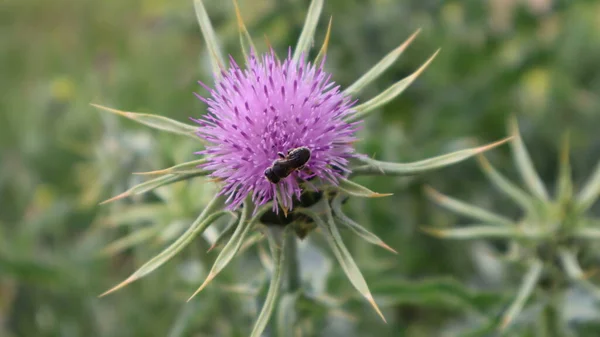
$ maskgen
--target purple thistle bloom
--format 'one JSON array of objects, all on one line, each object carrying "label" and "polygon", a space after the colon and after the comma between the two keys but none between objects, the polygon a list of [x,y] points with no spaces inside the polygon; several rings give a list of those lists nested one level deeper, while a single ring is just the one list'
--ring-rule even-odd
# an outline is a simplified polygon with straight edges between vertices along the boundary
[{"label": "purple thistle bloom", "polygon": [[[300,197],[302,190],[300,183],[315,176],[328,183],[335,184],[347,169],[349,158],[355,156],[353,144],[359,122],[351,123],[344,121],[345,117],[354,112],[352,108],[355,102],[348,96],[342,93],[329,74],[323,70],[323,62],[318,66],[306,62],[302,56],[296,64],[289,55],[282,63],[272,51],[258,59],[253,52],[250,56],[247,69],[241,69],[231,57],[229,67],[216,82],[213,90],[201,83],[210,93],[210,97],[206,98],[196,94],[208,107],[208,113],[195,121],[200,124],[197,135],[209,143],[199,154],[206,155],[207,163],[201,167],[212,172],[211,176],[225,183],[220,193],[227,196],[228,209],[236,209],[250,193],[254,204],[261,205],[275,199],[285,208],[292,209],[294,196]],[[274,184],[265,177],[265,172],[279,157],[278,152],[286,154],[291,150],[299,147],[307,147],[311,152],[311,156],[303,169],[294,171],[287,177]],[[277,210],[276,202],[273,210]]]}]

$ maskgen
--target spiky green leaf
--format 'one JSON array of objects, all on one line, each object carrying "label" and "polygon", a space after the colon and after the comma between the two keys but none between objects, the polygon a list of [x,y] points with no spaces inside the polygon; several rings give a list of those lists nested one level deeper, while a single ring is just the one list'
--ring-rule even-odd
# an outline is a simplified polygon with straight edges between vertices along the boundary
[{"label": "spiky green leaf", "polygon": [[387,103],[402,93],[420,75],[435,58],[439,51],[438,49],[417,71],[394,84],[375,97],[366,102],[359,105],[354,108],[356,112],[347,119],[350,123],[364,119],[366,116],[377,108]]},{"label": "spiky green leaf", "polygon": [[190,179],[208,174],[204,171],[198,173],[176,174],[170,174],[164,175],[137,185],[122,193],[109,199],[102,202],[99,204],[104,204],[118,200],[128,197],[145,193],[151,191],[160,187],[166,186],[177,182]]},{"label": "spiky green leaf", "polygon": [[241,14],[237,0],[233,0],[235,10],[236,14],[236,18],[238,26],[239,37],[241,49],[245,59],[247,60],[249,59],[248,54],[248,50],[252,50],[256,52],[256,49],[253,42],[251,37],[246,27]]},{"label": "spiky green leaf", "polygon": [[582,227],[574,230],[573,235],[575,237],[582,239],[596,240],[600,239],[600,228],[592,227]]},{"label": "spiky green leaf", "polygon": [[208,204],[198,217],[190,226],[179,238],[160,253],[143,265],[135,272],[124,281],[99,296],[104,296],[117,290],[147,275],[158,268],[169,260],[190,243],[197,235],[201,233],[213,222],[221,216],[227,213],[228,211],[218,210],[222,205],[223,201],[221,196],[215,196]]},{"label": "spiky green leaf", "polygon": [[498,190],[503,193],[511,199],[518,205],[526,211],[531,212],[534,208],[534,204],[532,198],[524,191],[512,183],[498,172],[489,162],[484,156],[478,156],[479,163],[482,170]]},{"label": "spiky green leaf", "polygon": [[384,317],[374,300],[373,297],[363,276],[342,240],[341,236],[335,224],[328,204],[324,202],[324,206],[326,209],[326,222],[316,213],[310,210],[304,209],[298,209],[296,212],[302,213],[312,218],[323,231],[325,237],[336,258],[352,284],[373,307],[380,317],[385,321]]},{"label": "spiky green leaf", "polygon": [[595,297],[598,300],[600,300],[600,291],[597,287],[587,280],[586,276],[579,264],[574,254],[569,251],[565,249],[559,249],[559,257],[563,268],[571,280],[572,280]]},{"label": "spiky green leaf", "polygon": [[169,213],[169,209],[165,203],[148,203],[146,204],[137,204],[127,205],[119,209],[119,212],[114,213],[100,219],[99,222],[102,226],[115,227],[124,225],[128,226],[135,225],[145,222],[149,222]]},{"label": "spiky green leaf", "polygon": [[542,269],[542,262],[536,260],[531,262],[528,270],[522,282],[516,297],[504,314],[498,330],[504,330],[522,310],[525,304],[532,293],[540,277]]},{"label": "spiky green leaf", "polygon": [[158,175],[171,174],[175,175],[188,174],[202,174],[207,175],[209,172],[197,167],[207,162],[206,158],[196,160],[187,162],[180,164],[164,169],[146,172],[138,172],[133,174],[144,175]]},{"label": "spiky green leaf", "polygon": [[221,70],[224,64],[223,57],[218,44],[218,40],[215,33],[211,22],[204,6],[202,0],[194,0],[194,6],[197,19],[198,22],[209,52],[211,64],[214,76],[218,78],[221,76]]},{"label": "spiky green leaf", "polygon": [[374,66],[370,69],[356,81],[343,91],[348,95],[355,95],[361,92],[363,88],[370,84],[375,80],[395,62],[403,53],[406,49],[419,33],[420,29],[414,33],[403,43],[398,47],[389,53],[384,57]]},{"label": "spiky green leaf", "polygon": [[600,195],[600,161],[592,174],[585,184],[583,188],[577,197],[577,203],[581,212],[582,212],[590,208],[597,200]]},{"label": "spiky green leaf", "polygon": [[512,225],[513,221],[503,216],[493,213],[481,208],[466,203],[442,194],[431,187],[426,187],[425,190],[426,194],[435,202],[439,205],[445,208],[465,216],[488,223],[504,225]]},{"label": "spiky green leaf", "polygon": [[476,312],[482,314],[487,314],[487,311],[499,307],[508,296],[494,292],[488,292],[475,290],[459,282],[453,278],[443,277],[441,278],[436,278],[409,280],[396,279],[374,282],[371,287],[386,304],[393,305],[403,305],[410,304],[438,309],[442,308],[455,309],[459,309]]},{"label": "spiky green leaf", "polygon": [[332,208],[335,218],[340,221],[336,222],[343,225],[368,242],[379,246],[387,250],[397,254],[397,251],[392,248],[376,235],[372,233],[362,226],[360,225],[344,214],[341,208],[341,204],[342,196],[338,194],[334,199],[332,203]]},{"label": "spiky green leaf", "polygon": [[528,152],[519,133],[519,130],[516,118],[514,116],[510,121],[510,134],[514,137],[514,141],[511,144],[513,156],[518,170],[526,186],[532,194],[543,200],[548,200],[548,194],[544,185],[537,173],[534,167]]},{"label": "spiky green leaf", "polygon": [[375,174],[396,175],[411,175],[445,167],[462,161],[489,150],[505,143],[511,139],[507,138],[494,143],[479,147],[461,150],[447,154],[411,163],[399,163],[385,162],[372,159],[365,156],[358,157],[359,160],[367,164],[352,169],[352,175],[371,175]]},{"label": "spiky green leaf", "polygon": [[123,237],[118,239],[107,246],[100,252],[104,255],[114,255],[119,253],[126,249],[134,246],[150,239],[156,236],[160,232],[161,228],[158,226],[148,226],[150,227],[142,228],[138,229]]},{"label": "spiky green leaf", "polygon": [[219,234],[208,250],[208,252],[209,252],[219,246],[228,239],[229,239],[235,230],[238,223],[238,217],[236,216],[231,219],[231,220],[226,226]]},{"label": "spiky green leaf", "polygon": [[91,103],[91,105],[101,110],[109,112],[127,118],[136,122],[159,130],[190,137],[201,142],[201,139],[196,136],[197,127],[170,119],[159,115],[130,112],[115,109]]},{"label": "spiky green leaf", "polygon": [[315,59],[314,63],[317,67],[318,66],[322,63],[327,53],[328,45],[330,37],[331,30],[332,24],[332,17],[330,17],[326,34],[324,41],[318,54]]},{"label": "spiky green leaf", "polygon": [[373,198],[390,196],[392,194],[382,194],[374,192],[367,188],[359,184],[344,178],[340,178],[337,186],[331,187],[350,195],[360,197]]},{"label": "spiky green leaf", "polygon": [[308,52],[312,45],[313,41],[314,35],[323,6],[324,0],[312,0],[308,10],[303,28],[300,36],[295,48],[293,56],[293,61],[297,62],[303,53],[307,57]]},{"label": "spiky green leaf", "polygon": [[531,228],[527,226],[513,227],[502,227],[491,225],[473,225],[465,227],[448,229],[429,228],[427,227],[422,228],[423,231],[437,237],[449,239],[464,239],[468,240],[472,239],[495,238],[512,238],[516,239],[521,238],[538,238],[544,236],[545,233],[537,229]]},{"label": "spiky green leaf", "polygon": [[231,238],[219,254],[214,263],[207,277],[201,286],[192,294],[188,300],[190,300],[207,286],[232,260],[240,249],[249,231],[260,218],[268,208],[272,207],[270,203],[261,206],[255,213],[251,220],[247,221],[249,210],[252,204],[247,199],[244,203],[238,225],[235,230]]},{"label": "spiky green leaf", "polygon": [[558,177],[557,192],[556,194],[559,201],[564,203],[570,200],[573,194],[573,189],[571,173],[571,169],[569,157],[569,152],[570,148],[569,143],[569,135],[570,134],[566,133],[563,138],[561,149],[559,164]]}]

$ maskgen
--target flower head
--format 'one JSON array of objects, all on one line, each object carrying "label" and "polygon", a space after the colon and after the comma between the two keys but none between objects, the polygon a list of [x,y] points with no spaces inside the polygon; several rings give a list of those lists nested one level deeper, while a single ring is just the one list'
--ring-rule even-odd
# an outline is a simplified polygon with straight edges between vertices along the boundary
[{"label": "flower head", "polygon": [[[246,69],[241,69],[231,56],[229,69],[222,72],[222,77],[216,79],[214,90],[201,83],[210,92],[210,97],[197,96],[208,105],[208,113],[195,121],[200,124],[197,134],[209,143],[204,150],[198,153],[206,156],[207,162],[201,168],[211,171],[211,176],[225,183],[220,193],[228,196],[228,207],[234,209],[250,194],[254,203],[260,205],[275,199],[285,208],[291,210],[294,196],[299,198],[302,191],[301,183],[315,176],[334,185],[342,173],[347,170],[348,158],[354,155],[353,143],[358,124],[346,122],[343,118],[354,112],[352,108],[354,103],[349,96],[342,93],[329,74],[323,70],[323,63],[317,65],[306,62],[303,56],[295,63],[290,54],[282,63],[272,51],[258,58],[253,52],[249,58]],[[265,177],[265,170],[283,155],[301,146],[310,149],[310,158],[301,169],[295,170],[275,184]]]}]

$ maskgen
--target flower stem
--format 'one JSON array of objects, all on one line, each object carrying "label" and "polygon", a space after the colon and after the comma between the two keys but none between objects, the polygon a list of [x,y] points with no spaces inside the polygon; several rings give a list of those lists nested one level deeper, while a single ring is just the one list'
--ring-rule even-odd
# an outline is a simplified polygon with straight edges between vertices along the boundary
[{"label": "flower stem", "polygon": [[297,246],[296,237],[292,231],[285,237],[287,249],[285,258],[287,270],[287,274],[286,293],[293,293],[297,291],[300,287],[301,280],[297,255]]},{"label": "flower stem", "polygon": [[545,326],[546,333],[545,335],[549,337],[557,337],[564,336],[560,320],[561,319],[559,310],[557,306],[560,304],[558,300],[555,295],[551,295],[553,297],[544,309],[543,314],[543,318]]}]

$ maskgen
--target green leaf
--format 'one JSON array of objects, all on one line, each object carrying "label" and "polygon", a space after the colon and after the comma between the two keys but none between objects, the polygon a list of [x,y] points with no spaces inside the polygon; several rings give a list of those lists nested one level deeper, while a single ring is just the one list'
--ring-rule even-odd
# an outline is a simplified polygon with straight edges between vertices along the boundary
[{"label": "green leaf", "polygon": [[331,187],[353,196],[360,197],[374,198],[389,196],[393,194],[382,194],[374,192],[363,186],[359,184],[344,178],[339,178],[337,186]]},{"label": "green leaf", "polygon": [[561,148],[558,180],[557,189],[557,198],[560,202],[564,203],[569,201],[572,197],[573,193],[573,187],[572,183],[571,170],[569,158],[569,152],[570,148],[569,143],[569,133],[565,133],[562,143]]},{"label": "green leaf", "polygon": [[215,196],[209,203],[198,217],[190,226],[179,238],[160,253],[146,263],[124,281],[100,295],[101,297],[111,293],[147,275],[168,261],[190,243],[197,235],[201,233],[214,221],[227,212],[223,210],[218,210],[222,205],[222,196]]},{"label": "green leaf", "polygon": [[578,238],[580,239],[584,239],[595,240],[600,239],[600,228],[588,227],[584,227],[580,228],[574,229],[573,236]]},{"label": "green leaf", "polygon": [[478,156],[479,162],[481,169],[491,181],[498,189],[501,192],[510,198],[523,209],[528,212],[532,212],[534,209],[534,205],[533,201],[527,193],[512,183],[498,172],[494,168],[484,156]]},{"label": "green leaf", "polygon": [[326,34],[324,41],[318,54],[316,58],[315,57],[314,65],[319,66],[322,62],[327,53],[328,46],[332,24],[332,17],[330,17]]},{"label": "green leaf", "polygon": [[132,120],[136,122],[159,130],[181,135],[187,136],[199,141],[203,141],[198,137],[196,135],[197,127],[170,119],[159,115],[129,112],[119,110],[95,104],[91,103],[90,105],[97,108]]},{"label": "green leaf", "polygon": [[600,162],[599,162],[590,178],[588,179],[583,188],[577,197],[577,203],[581,212],[588,210],[597,200],[600,193]]},{"label": "green leaf", "polygon": [[296,311],[296,304],[300,295],[298,291],[293,293],[284,293],[281,297],[279,303],[277,315],[277,326],[278,336],[283,337],[293,337],[294,326],[297,318]]},{"label": "green leaf", "polygon": [[280,229],[267,228],[267,236],[271,252],[274,262],[274,268],[269,287],[263,306],[251,333],[251,337],[260,337],[267,325],[277,301],[282,284],[282,276],[285,262],[286,250],[289,249],[286,244],[285,236],[291,235],[290,228],[292,226],[287,226],[283,233],[283,236],[273,232]]},{"label": "green leaf", "polygon": [[342,196],[338,194],[334,199],[332,203],[332,207],[335,218],[339,220],[338,224],[339,223],[345,226],[351,230],[356,234],[361,237],[368,242],[379,246],[383,248],[396,254],[398,254],[397,251],[392,248],[388,245],[376,235],[372,233],[362,226],[355,222],[350,218],[344,214],[341,208],[341,204]]},{"label": "green leaf", "polygon": [[203,164],[207,162],[206,158],[196,160],[187,162],[180,164],[164,169],[146,172],[139,172],[133,173],[139,175],[157,175],[172,174],[176,175],[187,174],[198,174],[209,175],[208,171],[198,168],[198,166]]},{"label": "green leaf", "polygon": [[518,170],[525,184],[531,193],[536,196],[545,201],[549,198],[546,190],[534,167],[530,157],[519,133],[518,125],[515,116],[510,121],[510,134],[515,138],[511,145],[514,159]]},{"label": "green leaf", "polygon": [[242,211],[239,222],[231,238],[217,257],[207,277],[201,286],[189,297],[188,301],[189,301],[209,284],[232,260],[240,249],[249,231],[260,218],[268,208],[272,207],[271,202],[261,206],[250,221],[246,221],[248,216],[249,210],[252,205],[250,201],[246,200],[243,205]]},{"label": "green leaf", "polygon": [[578,263],[576,257],[572,253],[562,247],[559,251],[560,260],[564,270],[569,277],[574,280],[581,279],[584,274],[581,268]]},{"label": "green leaf", "polygon": [[504,225],[513,225],[513,221],[503,216],[495,214],[486,210],[466,203],[442,194],[431,187],[425,187],[425,191],[428,197],[441,206],[452,211],[465,216],[488,223]]},{"label": "green leaf", "polygon": [[155,236],[160,232],[161,228],[158,226],[148,226],[148,227],[135,230],[128,235],[118,239],[107,246],[102,250],[101,254],[106,255],[114,255],[121,252],[126,249],[150,239]]},{"label": "green leaf", "polygon": [[197,173],[179,174],[168,174],[145,182],[137,185],[122,193],[100,203],[100,205],[104,204],[118,200],[128,197],[145,193],[153,190],[160,187],[169,185],[183,180],[187,180],[196,177],[206,175],[205,171]]},{"label": "green leaf", "polygon": [[348,118],[347,122],[355,122],[363,119],[371,112],[377,108],[387,103],[402,93],[427,67],[439,53],[439,48],[417,71],[405,78],[397,82],[372,99],[355,107],[356,112]]},{"label": "green leaf", "polygon": [[385,318],[376,304],[365,280],[357,265],[344,244],[337,228],[335,224],[328,204],[324,203],[326,210],[327,221],[326,222],[316,213],[307,209],[299,209],[295,211],[311,217],[323,231],[324,235],[336,258],[352,284],[367,300],[384,322],[386,322]]},{"label": "green leaf", "polygon": [[531,264],[522,282],[519,290],[515,299],[504,314],[499,329],[501,331],[505,330],[513,320],[522,310],[526,302],[535,288],[541,274],[543,264],[539,261],[535,260]]},{"label": "green leaf", "polygon": [[414,33],[401,45],[394,50],[389,53],[383,58],[374,66],[369,70],[350,86],[344,90],[344,93],[348,95],[355,95],[362,91],[362,89],[371,83],[375,80],[395,62],[402,54],[405,50],[412,42],[420,32],[420,29]]},{"label": "green leaf", "polygon": [[308,57],[308,52],[313,42],[314,35],[320,14],[323,6],[324,0],[312,0],[305,21],[301,34],[295,48],[293,56],[293,61],[297,62],[302,54],[304,53],[305,57]]},{"label": "green leaf", "polygon": [[244,23],[239,7],[237,0],[233,0],[236,16],[238,27],[239,36],[241,49],[245,60],[249,59],[247,50],[249,49],[256,52],[256,49],[254,45],[251,37]]},{"label": "green leaf", "polygon": [[220,78],[224,63],[220,49],[217,42],[217,38],[208,15],[204,7],[202,0],[194,0],[194,6],[197,19],[198,22],[209,52],[211,64],[215,78]]},{"label": "green leaf", "polygon": [[198,310],[198,306],[188,304],[184,303],[181,309],[177,315],[169,330],[167,337],[184,337],[188,335],[192,325],[195,323],[194,320],[196,317]]},{"label": "green leaf", "polygon": [[544,232],[526,226],[514,227],[506,227],[479,225],[471,225],[471,226],[460,228],[446,229],[430,228],[426,227],[421,229],[427,233],[440,238],[455,239],[467,239],[500,238],[538,238],[544,236]]},{"label": "green leaf", "polygon": [[124,225],[132,225],[144,222],[149,222],[169,213],[169,209],[165,203],[148,203],[146,204],[136,204],[124,206],[116,213],[111,214],[99,220],[100,225],[104,226],[113,227]]},{"label": "green leaf", "polygon": [[559,257],[563,268],[571,280],[575,281],[579,285],[584,289],[591,293],[597,300],[600,300],[600,290],[590,282],[587,279],[585,274],[577,261],[576,256],[572,253],[565,249],[559,249]]},{"label": "green leaf", "polygon": [[219,246],[229,238],[235,230],[238,223],[238,219],[237,214],[227,225],[225,228],[218,236],[212,244],[210,248],[209,248],[207,252],[209,252]]},{"label": "green leaf", "polygon": [[394,305],[409,304],[437,309],[441,308],[460,309],[486,314],[490,310],[501,305],[507,296],[493,292],[486,292],[471,289],[453,278],[445,277],[428,279],[408,280],[398,279],[388,280],[373,283],[371,288],[375,291],[382,300],[389,305]]},{"label": "green leaf", "polygon": [[374,174],[397,175],[411,175],[448,166],[462,161],[501,145],[509,141],[512,138],[507,138],[484,146],[461,150],[447,154],[411,163],[399,163],[385,162],[372,159],[365,156],[358,157],[359,160],[367,164],[367,165],[357,167],[352,169],[352,175],[370,175]]}]

